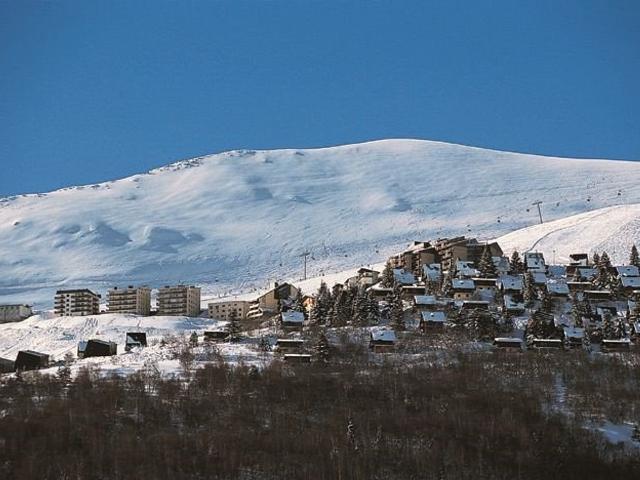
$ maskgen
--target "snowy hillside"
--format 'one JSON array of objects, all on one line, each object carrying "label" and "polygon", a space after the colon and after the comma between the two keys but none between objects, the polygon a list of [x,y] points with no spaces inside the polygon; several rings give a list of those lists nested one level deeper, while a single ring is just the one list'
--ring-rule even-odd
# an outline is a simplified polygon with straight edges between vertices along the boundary
[{"label": "snowy hillside", "polygon": [[563,159],[499,152],[429,141],[409,140],[387,140],[362,144],[310,150],[235,151],[184,161],[129,178],[96,185],[69,188],[50,193],[0,199],[0,302],[16,301],[51,307],[53,290],[62,287],[88,286],[102,291],[114,284],[146,284],[154,286],[181,281],[205,285],[208,295],[262,288],[268,280],[302,277],[302,252],[310,251],[309,276],[380,261],[410,240],[470,232],[488,239],[538,222],[538,215],[532,201],[542,200],[545,221],[616,204],[640,202],[640,163],[616,161]]},{"label": "snowy hillside", "polygon": [[507,253],[515,249],[521,252],[532,250],[543,252],[548,262],[568,263],[570,253],[589,253],[607,251],[615,264],[627,264],[632,244],[640,245],[640,204],[632,204],[605,208],[518,230],[496,239]]}]

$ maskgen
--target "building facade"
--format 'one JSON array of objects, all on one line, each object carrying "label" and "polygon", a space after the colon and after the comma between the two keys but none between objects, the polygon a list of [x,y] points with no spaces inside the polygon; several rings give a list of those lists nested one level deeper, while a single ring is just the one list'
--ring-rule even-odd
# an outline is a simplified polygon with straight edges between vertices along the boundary
[{"label": "building facade", "polygon": [[166,286],[159,289],[157,298],[159,315],[178,316],[182,315],[195,317],[200,315],[200,306],[201,288],[193,286],[178,285],[176,286]]},{"label": "building facade", "polygon": [[108,291],[107,300],[107,308],[110,313],[121,313],[141,315],[149,315],[151,310],[151,290],[146,287],[137,287],[129,286],[125,288],[114,287]]},{"label": "building facade", "polygon": [[26,319],[32,315],[32,310],[30,306],[22,304],[18,305],[0,305],[0,323],[17,322]]},{"label": "building facade", "polygon": [[101,296],[88,289],[77,289],[73,290],[58,290],[55,295],[54,306],[55,314],[59,316],[77,316],[94,315],[99,314],[100,300]]},{"label": "building facade", "polygon": [[250,303],[249,301],[234,300],[230,301],[208,303],[208,312],[209,318],[228,321],[233,313],[238,320],[246,320],[249,309]]}]

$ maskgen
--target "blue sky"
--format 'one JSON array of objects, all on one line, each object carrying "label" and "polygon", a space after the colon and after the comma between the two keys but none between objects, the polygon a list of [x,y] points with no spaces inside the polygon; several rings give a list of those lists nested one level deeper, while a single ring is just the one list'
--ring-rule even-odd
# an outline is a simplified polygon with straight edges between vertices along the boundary
[{"label": "blue sky", "polygon": [[180,159],[237,148],[313,147],[392,137],[424,138],[500,149],[563,156],[640,159],[640,2],[631,0],[441,1],[264,1],[56,1],[0,0],[0,196],[119,178]]}]

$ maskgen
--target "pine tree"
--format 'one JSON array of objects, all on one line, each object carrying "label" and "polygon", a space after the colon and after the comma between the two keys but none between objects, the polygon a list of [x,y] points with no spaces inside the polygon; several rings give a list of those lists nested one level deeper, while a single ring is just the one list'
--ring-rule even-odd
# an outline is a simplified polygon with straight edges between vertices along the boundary
[{"label": "pine tree", "polygon": [[327,323],[332,303],[331,295],[325,282],[322,281],[315,298],[315,302],[311,310],[310,317],[312,324],[321,325]]},{"label": "pine tree", "polygon": [[336,291],[335,299],[331,313],[331,326],[338,327],[346,326],[351,318],[351,303],[349,293],[346,289],[342,288]]},{"label": "pine tree", "polygon": [[394,290],[391,302],[391,319],[392,327],[397,331],[404,331],[406,327],[404,319],[404,311],[402,297],[402,291],[399,285],[394,288]]},{"label": "pine tree", "polygon": [[474,336],[477,340],[486,341],[493,340],[497,333],[497,324],[496,320],[490,312],[480,309],[474,309],[469,318],[469,326]]},{"label": "pine tree", "polygon": [[384,269],[381,276],[381,286],[385,288],[389,288],[393,287],[395,282],[393,273],[393,269],[390,261],[387,261]]},{"label": "pine tree", "polygon": [[441,288],[441,295],[444,297],[449,297],[451,296],[453,292],[453,288],[452,281],[453,278],[449,272],[447,272],[444,276],[442,281]]},{"label": "pine tree", "polygon": [[611,262],[607,253],[603,252],[599,259],[599,261],[596,265],[597,273],[594,280],[594,284],[599,288],[603,289],[607,289],[612,288],[613,284],[613,279],[610,272]]},{"label": "pine tree", "polygon": [[524,272],[524,264],[518,251],[514,250],[510,259],[510,272],[513,274],[519,274]]},{"label": "pine tree", "polygon": [[597,252],[594,252],[593,256],[592,257],[592,262],[594,266],[600,265],[599,264],[600,262],[600,258]]},{"label": "pine tree", "polygon": [[572,316],[575,327],[583,327],[583,318],[585,315],[585,308],[584,304],[576,299],[575,298],[572,307]]},{"label": "pine tree", "polygon": [[490,247],[486,245],[483,251],[482,255],[478,264],[478,268],[480,273],[482,277],[487,278],[497,278],[497,270],[492,258]]},{"label": "pine tree", "polygon": [[304,314],[305,318],[305,320],[308,319],[308,314],[307,310],[304,305],[303,300],[304,298],[301,290],[298,290],[298,292],[292,306],[292,310],[300,312]]},{"label": "pine tree", "polygon": [[240,334],[241,328],[240,323],[237,317],[235,310],[231,310],[228,319],[229,322],[228,327],[229,340],[232,342],[237,342],[240,338]]},{"label": "pine tree", "polygon": [[632,245],[629,262],[629,264],[637,267],[640,268],[640,256],[637,249],[636,244]]},{"label": "pine tree", "polygon": [[321,333],[315,348],[316,353],[319,361],[323,364],[328,364],[330,357],[330,346],[327,338],[325,334]]},{"label": "pine tree", "polygon": [[608,340],[617,339],[617,334],[616,321],[615,323],[611,314],[607,312],[604,317],[602,324],[602,332],[603,338]]},{"label": "pine tree", "polygon": [[548,292],[546,288],[542,289],[541,300],[540,310],[544,312],[545,313],[552,313],[553,311],[553,300]]},{"label": "pine tree", "polygon": [[353,297],[352,316],[354,325],[364,326],[368,325],[368,299],[365,292],[363,288],[359,288]]},{"label": "pine tree", "polygon": [[533,307],[536,297],[533,273],[529,271],[524,275],[523,295],[525,307],[529,308]]},{"label": "pine tree", "polygon": [[190,335],[189,342],[190,346],[192,347],[196,347],[198,344],[198,336],[196,332],[195,331]]},{"label": "pine tree", "polygon": [[603,251],[602,255],[600,257],[599,265],[601,265],[608,268],[611,268],[611,261],[609,256],[606,251]]},{"label": "pine tree", "polygon": [[267,338],[265,336],[261,336],[259,340],[258,348],[263,352],[270,352],[271,350],[271,345]]},{"label": "pine tree", "polygon": [[368,325],[378,325],[380,318],[379,303],[372,294],[368,294],[366,298],[367,322]]}]

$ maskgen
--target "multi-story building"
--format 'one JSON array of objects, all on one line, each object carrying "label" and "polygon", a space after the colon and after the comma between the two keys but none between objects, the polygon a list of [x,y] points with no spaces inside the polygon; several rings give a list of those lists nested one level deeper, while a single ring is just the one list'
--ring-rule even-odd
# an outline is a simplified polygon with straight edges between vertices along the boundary
[{"label": "multi-story building", "polygon": [[141,315],[149,315],[151,310],[151,292],[150,288],[144,287],[139,287],[129,286],[125,288],[114,287],[108,291],[107,300],[107,308],[110,313],[121,313]]},{"label": "multi-story building", "polygon": [[224,320],[229,320],[233,313],[238,320],[245,320],[248,314],[250,302],[238,300],[234,300],[230,301],[208,303],[208,313],[210,318]]},{"label": "multi-story building", "polygon": [[175,286],[166,286],[159,289],[157,301],[158,303],[158,315],[172,315],[199,316],[200,312],[200,300],[201,292],[200,287],[180,285]]},{"label": "multi-story building", "polygon": [[23,320],[31,316],[33,311],[29,305],[19,304],[14,305],[0,305],[0,323],[15,322]]},{"label": "multi-story building", "polygon": [[101,296],[88,289],[75,289],[71,290],[58,290],[55,295],[54,306],[55,314],[59,316],[74,316],[95,315],[99,313],[100,300]]}]

